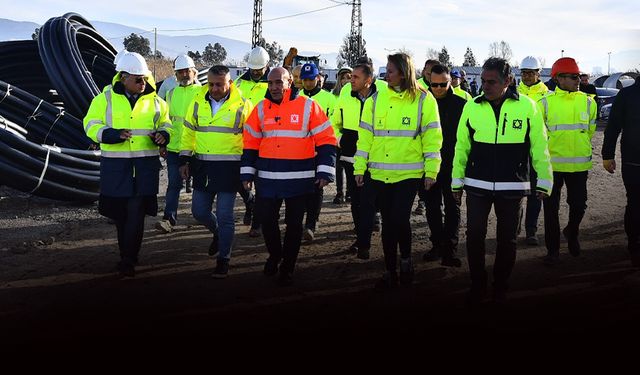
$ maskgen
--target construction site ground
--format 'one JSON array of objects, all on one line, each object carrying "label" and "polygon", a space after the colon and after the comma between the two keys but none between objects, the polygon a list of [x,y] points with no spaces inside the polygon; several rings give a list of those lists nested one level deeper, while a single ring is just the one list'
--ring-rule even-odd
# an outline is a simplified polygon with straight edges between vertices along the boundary
[{"label": "construction site ground", "polygon": [[[153,228],[158,218],[147,217],[139,267],[134,279],[120,279],[115,268],[118,258],[115,227],[97,213],[97,205],[77,205],[43,199],[0,187],[0,346],[12,349],[27,347],[59,351],[71,344],[122,342],[123,338],[137,343],[184,342],[175,338],[199,338],[205,341],[223,337],[225,341],[260,346],[277,337],[308,339],[332,339],[344,347],[358,342],[376,345],[381,338],[411,338],[425,341],[448,342],[464,337],[478,342],[498,336],[520,341],[542,339],[559,346],[567,339],[586,345],[595,337],[615,338],[615,342],[636,336],[640,331],[637,319],[640,314],[640,269],[631,267],[626,250],[623,216],[626,199],[620,173],[610,175],[601,167],[602,128],[594,136],[594,167],[588,179],[588,209],[581,226],[582,255],[574,258],[568,253],[566,241],[562,239],[560,264],[552,268],[543,265],[544,248],[542,214],[539,227],[540,246],[525,246],[522,233],[507,301],[499,305],[488,301],[472,311],[464,306],[464,295],[470,285],[465,246],[466,210],[463,203],[459,253],[463,260],[462,268],[448,268],[421,259],[430,246],[425,217],[413,215],[413,258],[416,269],[414,286],[380,292],[372,288],[384,270],[379,232],[374,234],[371,260],[360,260],[346,249],[355,239],[349,206],[332,204],[336,185],[327,187],[315,241],[302,245],[292,287],[279,287],[262,273],[267,254],[262,238],[248,237],[249,227],[241,223],[244,207],[238,196],[236,207],[236,240],[228,279],[218,280],[210,277],[215,261],[206,254],[212,235],[190,215],[191,196],[181,193],[178,225],[172,233],[162,234]],[[492,268],[495,246],[495,217],[491,213],[487,241],[487,265]],[[562,198],[561,223],[566,223],[568,206]],[[164,185],[159,198],[161,209],[164,204]]]}]

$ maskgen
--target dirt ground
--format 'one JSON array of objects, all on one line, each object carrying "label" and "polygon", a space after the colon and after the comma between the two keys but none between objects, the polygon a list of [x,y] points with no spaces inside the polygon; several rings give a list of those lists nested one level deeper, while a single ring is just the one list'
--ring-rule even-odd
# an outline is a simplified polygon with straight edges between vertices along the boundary
[{"label": "dirt ground", "polygon": [[[640,315],[640,269],[632,268],[627,257],[623,221],[625,194],[620,174],[608,175],[601,166],[600,150],[603,134],[600,128],[594,139],[594,167],[588,180],[589,206],[581,228],[582,256],[571,258],[563,241],[559,266],[550,268],[543,265],[544,246],[527,247],[521,239],[507,302],[499,306],[488,302],[472,312],[464,307],[463,296],[469,285],[467,261],[458,270],[422,261],[422,254],[430,248],[425,217],[413,216],[413,254],[417,278],[414,286],[381,293],[372,288],[384,270],[379,233],[374,234],[371,260],[360,260],[346,250],[355,239],[348,206],[331,204],[336,188],[332,185],[325,191],[325,200],[315,241],[302,247],[292,287],[279,287],[261,273],[267,254],[262,240],[248,237],[248,227],[242,224],[243,206],[239,198],[236,207],[236,240],[229,278],[215,281],[210,275],[215,261],[206,254],[212,235],[190,216],[190,195],[181,194],[179,224],[175,232],[161,235],[153,228],[157,218],[147,218],[139,268],[134,279],[119,280],[114,268],[118,258],[115,227],[98,215],[96,205],[80,206],[37,198],[0,187],[0,318],[1,346],[49,348],[82,340],[109,342],[128,337],[147,342],[178,337],[210,338],[225,334],[225,341],[281,335],[344,339],[344,345],[354,340],[429,336],[442,338],[483,337],[499,334],[516,338],[550,335],[588,341],[596,336],[631,337],[640,331],[634,320]],[[492,267],[495,244],[495,218],[492,213],[488,238],[488,267]],[[463,205],[460,256],[465,256],[465,209]],[[560,222],[567,223],[567,205],[563,202]],[[159,201],[163,207],[163,190]]]}]

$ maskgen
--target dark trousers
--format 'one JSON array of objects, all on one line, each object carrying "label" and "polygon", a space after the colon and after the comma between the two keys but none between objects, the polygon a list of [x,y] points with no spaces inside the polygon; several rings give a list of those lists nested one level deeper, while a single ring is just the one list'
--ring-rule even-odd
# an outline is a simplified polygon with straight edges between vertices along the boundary
[{"label": "dark trousers", "polygon": [[417,189],[417,193],[420,201],[426,202],[427,198],[427,191],[424,186],[424,178],[420,180],[420,183]]},{"label": "dark trousers", "polygon": [[307,196],[306,207],[306,214],[305,228],[314,231],[316,230],[317,220],[318,222],[323,200],[323,189],[316,186],[314,193]]},{"label": "dark trousers", "polygon": [[[263,235],[269,254],[269,260],[278,263],[282,260],[281,271],[291,273],[293,272],[301,244],[303,224],[303,220],[308,194],[294,197],[282,199],[259,197],[262,214],[262,229]],[[280,209],[284,200],[285,204],[285,220],[286,228],[284,238],[284,242],[281,241],[281,232],[279,226]]]},{"label": "dark trousers", "polygon": [[240,194],[244,204],[247,209],[253,209],[251,225],[251,229],[259,229],[261,220],[259,214],[260,216],[260,210],[257,198],[255,194],[252,194],[250,190],[246,190],[243,185],[240,180],[237,192]]},{"label": "dark trousers", "polygon": [[[395,183],[387,184],[381,181],[373,180],[367,176],[363,188],[363,199],[368,201],[364,211],[361,211],[361,222],[358,239],[360,242],[360,233],[372,227],[375,214],[375,202],[378,197],[382,219],[382,240],[386,269],[391,272],[395,272],[397,263],[398,247],[402,258],[411,257],[411,227],[410,222],[411,210],[420,179],[408,179]],[[368,239],[370,245],[370,229]]]},{"label": "dark trousers", "polygon": [[[337,194],[341,194],[343,193],[344,185],[344,180],[343,175],[344,167],[343,163],[340,159],[341,154],[341,150],[338,146],[337,150],[336,159],[336,173],[335,178],[336,188]],[[348,192],[348,188],[347,186],[347,190]]]},{"label": "dark trousers", "polygon": [[627,205],[625,210],[624,221],[625,231],[628,238],[628,250],[632,253],[640,253],[640,183],[634,183],[625,181],[625,186],[627,198]]},{"label": "dark trousers", "polygon": [[555,255],[559,254],[560,242],[560,227],[559,216],[560,200],[562,187],[566,184],[567,188],[567,202],[569,206],[569,220],[567,226],[568,233],[573,236],[577,236],[579,232],[579,226],[585,213],[587,206],[587,185],[588,171],[582,172],[553,172],[554,179],[552,192],[550,196],[544,200],[544,215],[545,243],[548,253]]},{"label": "dark trousers", "polygon": [[136,264],[138,260],[138,256],[141,246],[144,231],[145,211],[144,197],[134,197],[122,202],[126,205],[126,217],[115,221],[121,260],[132,265]]},{"label": "dark trousers", "polygon": [[354,199],[352,195],[352,216],[355,210],[354,223],[356,226],[357,239],[356,241],[359,247],[363,248],[370,249],[371,245],[371,238],[374,224],[377,220],[376,214],[380,209],[381,194],[379,194],[377,189],[372,184],[369,172],[365,172],[364,179],[364,185],[360,187],[355,186],[355,176],[353,182],[355,187],[352,193],[356,195],[354,207]]},{"label": "dark trousers", "polygon": [[522,209],[522,197],[507,197],[491,195],[479,195],[469,192],[466,199],[467,209],[467,256],[469,264],[472,288],[485,288],[487,283],[487,273],[485,269],[485,242],[487,231],[488,216],[493,205],[497,220],[497,228],[496,232],[497,242],[496,253],[493,271],[495,288],[508,289],[508,280],[516,260],[516,243],[518,227]]},{"label": "dark trousers", "polygon": [[353,164],[347,162],[343,162],[346,179],[347,191],[350,192],[351,199],[350,206],[352,217],[356,231],[358,231],[358,225],[360,214],[360,210],[361,188],[356,185],[354,173],[354,169]]},{"label": "dark trousers", "polygon": [[525,225],[525,229],[527,233],[531,233],[535,234],[537,230],[538,219],[542,206],[542,201],[537,198],[537,193],[535,189],[537,182],[537,174],[533,168],[533,167],[530,163],[530,169],[531,193],[527,197],[526,202]]},{"label": "dark trousers", "polygon": [[[460,221],[460,206],[456,203],[451,190],[451,183],[450,172],[446,171],[444,173],[441,171],[436,182],[432,187],[425,195],[426,201],[426,218],[431,233],[430,239],[434,247],[445,245],[455,250],[458,242],[458,232]],[[444,202],[444,223],[442,210],[443,200]]]}]

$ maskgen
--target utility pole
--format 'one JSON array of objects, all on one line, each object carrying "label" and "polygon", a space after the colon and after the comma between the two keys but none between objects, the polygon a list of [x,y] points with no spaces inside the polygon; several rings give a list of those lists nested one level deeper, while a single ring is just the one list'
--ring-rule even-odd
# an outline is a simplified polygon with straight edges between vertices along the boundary
[{"label": "utility pole", "polygon": [[156,76],[157,56],[157,28],[158,27],[154,28],[154,51],[153,62],[154,60],[153,74],[154,80],[156,80]]},{"label": "utility pole", "polygon": [[562,49],[561,52],[561,57],[563,57],[564,51],[564,49]]},{"label": "utility pole", "polygon": [[262,0],[254,0],[253,21],[252,35],[252,39],[251,43],[253,48],[260,45],[262,37]]},{"label": "utility pole", "polygon": [[362,29],[362,21],[361,4],[361,0],[353,0],[352,7],[351,28],[349,38],[349,54],[348,52],[349,59],[348,64],[351,66],[355,66],[356,60],[362,56],[363,52]]},{"label": "utility pole", "polygon": [[610,75],[610,62],[611,52],[608,52],[608,73],[606,74]]}]

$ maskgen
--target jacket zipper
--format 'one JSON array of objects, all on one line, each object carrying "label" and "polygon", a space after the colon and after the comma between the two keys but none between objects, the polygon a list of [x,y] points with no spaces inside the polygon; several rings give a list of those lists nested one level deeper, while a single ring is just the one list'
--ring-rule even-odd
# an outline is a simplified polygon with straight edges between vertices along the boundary
[{"label": "jacket zipper", "polygon": [[507,121],[506,114],[505,115],[503,119],[502,133],[503,137],[505,134],[505,130]]}]

